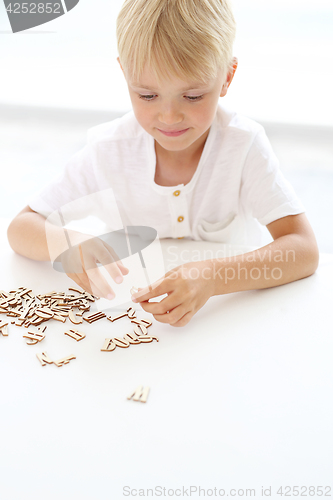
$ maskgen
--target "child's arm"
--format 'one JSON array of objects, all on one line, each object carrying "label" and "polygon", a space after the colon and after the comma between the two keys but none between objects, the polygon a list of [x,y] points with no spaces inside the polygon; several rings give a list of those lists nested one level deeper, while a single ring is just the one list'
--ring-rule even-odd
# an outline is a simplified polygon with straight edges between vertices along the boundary
[{"label": "child's arm", "polygon": [[115,293],[99,271],[96,262],[101,262],[114,281],[119,283],[123,280],[122,275],[129,272],[118,258],[112,248],[100,239],[87,236],[75,231],[67,231],[73,246],[69,249],[63,228],[50,224],[43,216],[33,211],[28,205],[16,216],[8,227],[7,234],[10,245],[14,251],[33,260],[44,261],[50,261],[55,256],[63,255],[61,262],[66,274],[84,289],[93,294],[104,297],[113,298]]},{"label": "child's arm", "polygon": [[[7,235],[10,246],[15,252],[31,259],[41,261],[47,261],[51,260],[49,251],[49,247],[47,242],[45,226],[46,222],[45,218],[41,215],[31,210],[29,206],[26,206],[13,220],[10,224],[7,231]],[[58,248],[54,248],[55,252],[58,251],[60,255],[64,250],[61,244],[59,244],[61,229],[55,226],[53,230],[50,224],[50,234],[53,233],[54,239],[54,244]]]},{"label": "child's arm", "polygon": [[[152,285],[151,291],[146,288],[133,295],[133,299],[141,304],[144,310],[153,314],[156,320],[176,326],[185,326],[193,316],[207,301],[211,296],[241,291],[268,288],[284,284],[307,277],[314,273],[318,266],[319,258],[319,252],[313,231],[304,213],[297,215],[293,215],[282,218],[266,225],[275,241],[257,250],[233,257],[190,263],[180,266],[166,274],[164,278]],[[169,295],[158,303],[148,303],[149,299],[165,294]]]}]

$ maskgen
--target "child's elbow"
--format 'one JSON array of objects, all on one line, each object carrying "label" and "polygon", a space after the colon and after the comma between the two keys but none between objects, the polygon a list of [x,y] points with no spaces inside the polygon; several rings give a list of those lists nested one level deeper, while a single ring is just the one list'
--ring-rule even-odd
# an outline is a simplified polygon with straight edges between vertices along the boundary
[{"label": "child's elbow", "polygon": [[16,253],[17,251],[16,247],[17,225],[17,217],[15,217],[11,222],[8,227],[7,230],[7,238],[10,246]]},{"label": "child's elbow", "polygon": [[308,242],[307,255],[308,255],[307,264],[307,275],[305,276],[310,276],[315,273],[319,265],[319,251],[317,243],[315,239],[315,238],[310,242]]}]

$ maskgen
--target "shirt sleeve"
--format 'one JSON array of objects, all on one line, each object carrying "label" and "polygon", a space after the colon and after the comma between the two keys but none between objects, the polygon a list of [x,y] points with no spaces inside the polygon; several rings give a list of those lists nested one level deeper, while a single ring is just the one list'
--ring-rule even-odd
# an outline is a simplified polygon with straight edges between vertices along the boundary
[{"label": "shirt sleeve", "polygon": [[71,204],[72,207],[77,206],[77,210],[72,210],[72,218],[82,217],[89,213],[89,204],[87,201],[92,193],[98,192],[98,188],[93,166],[90,144],[88,144],[71,158],[66,165],[63,173],[40,191],[38,195],[27,202],[31,209],[41,214],[46,218],[53,212],[58,210]]},{"label": "shirt sleeve", "polygon": [[241,189],[241,199],[245,212],[251,215],[259,221],[262,225],[266,225],[280,218],[290,215],[296,215],[305,212],[305,208],[297,196],[292,186],[284,177],[280,169],[278,160],[275,155],[268,139],[262,127],[261,126],[253,141],[246,158],[242,174]]}]

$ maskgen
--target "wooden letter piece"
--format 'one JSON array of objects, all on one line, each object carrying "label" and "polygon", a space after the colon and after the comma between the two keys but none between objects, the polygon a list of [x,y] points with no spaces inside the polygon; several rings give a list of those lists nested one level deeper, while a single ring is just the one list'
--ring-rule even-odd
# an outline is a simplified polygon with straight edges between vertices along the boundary
[{"label": "wooden letter piece", "polygon": [[50,364],[54,363],[53,362],[48,356],[46,352],[41,353],[43,354],[36,354],[37,358],[38,358],[42,365],[43,367],[46,363]]},{"label": "wooden letter piece", "polygon": [[147,320],[142,319],[142,320],[135,319],[131,319],[131,322],[135,324],[141,328],[142,332],[152,325],[152,322],[151,322]]},{"label": "wooden letter piece", "polygon": [[91,295],[91,294],[86,291],[84,293],[85,298],[92,302],[96,301],[95,300],[95,299],[99,300],[99,297]]},{"label": "wooden letter piece", "polygon": [[141,322],[145,324],[147,328],[151,326],[152,324],[152,322],[146,319],[142,319]]},{"label": "wooden letter piece", "polygon": [[78,324],[82,323],[82,317],[80,317],[78,318],[72,310],[70,311],[69,312],[69,317],[70,321],[74,324]]},{"label": "wooden letter piece", "polygon": [[92,323],[98,320],[102,319],[106,317],[106,314],[102,312],[99,313],[94,316],[93,317],[89,322],[90,323]]},{"label": "wooden letter piece", "polygon": [[113,342],[111,338],[106,338],[103,347],[102,346],[101,351],[113,351],[116,347],[116,346]]},{"label": "wooden letter piece", "polygon": [[54,312],[50,310],[47,308],[41,308],[35,310],[35,314],[39,317],[45,319],[50,319],[54,316]]},{"label": "wooden letter piece", "polygon": [[147,327],[140,323],[136,326],[134,328],[134,334],[135,332],[138,336],[143,335],[147,335],[148,333]]},{"label": "wooden letter piece", "polygon": [[8,323],[1,322],[0,327],[0,334],[2,334],[4,336],[8,336],[8,331],[7,329]]},{"label": "wooden letter piece", "polygon": [[81,294],[85,294],[85,292],[82,288],[81,290],[73,287],[69,287],[68,290],[77,292],[78,293],[81,295]]},{"label": "wooden letter piece", "polygon": [[88,322],[88,323],[92,323],[105,317],[106,317],[106,314],[102,312],[96,312],[98,313],[93,313],[87,316],[82,316],[84,320]]},{"label": "wooden letter piece", "polygon": [[138,336],[138,339],[143,343],[149,343],[153,341],[154,340],[156,340],[158,343],[159,339],[155,336],[151,336],[141,335],[142,336]]},{"label": "wooden letter piece", "polygon": [[73,355],[69,355],[69,356],[63,358],[57,361],[54,361],[54,364],[59,367],[63,366],[64,364],[68,364],[72,359],[76,359],[77,358]]},{"label": "wooden letter piece", "polygon": [[128,315],[128,313],[126,312],[118,316],[111,318],[113,317],[109,316],[106,318],[112,322],[119,319],[124,317]]},{"label": "wooden letter piece", "polygon": [[116,346],[124,348],[128,348],[130,345],[129,341],[124,338],[117,337],[112,339],[113,342]]},{"label": "wooden letter piece", "polygon": [[139,344],[143,342],[139,339],[139,337],[134,333],[129,333],[124,335],[124,339],[128,341],[131,344]]},{"label": "wooden letter piece", "polygon": [[22,326],[25,321],[25,319],[18,319],[16,323],[14,324],[17,326]]},{"label": "wooden letter piece", "polygon": [[85,334],[79,332],[79,331],[73,329],[69,329],[71,330],[64,332],[64,334],[69,336],[77,341],[79,341],[85,338]]},{"label": "wooden letter piece", "polygon": [[139,401],[143,403],[146,403],[148,396],[150,388],[148,387],[143,388],[143,386],[138,386],[135,391],[134,391],[126,398],[130,401],[133,397],[133,401]]},{"label": "wooden letter piece", "polygon": [[26,343],[28,345],[34,345],[42,341],[45,337],[46,336],[40,333],[36,333],[28,330],[28,332],[22,336],[25,338],[32,340],[29,343],[28,339]]},{"label": "wooden letter piece", "polygon": [[53,319],[64,323],[65,321],[66,323],[66,317],[61,316],[57,314],[54,314]]},{"label": "wooden letter piece", "polygon": [[136,311],[131,307],[130,306],[127,310],[127,314],[129,319],[133,319],[136,318]]}]

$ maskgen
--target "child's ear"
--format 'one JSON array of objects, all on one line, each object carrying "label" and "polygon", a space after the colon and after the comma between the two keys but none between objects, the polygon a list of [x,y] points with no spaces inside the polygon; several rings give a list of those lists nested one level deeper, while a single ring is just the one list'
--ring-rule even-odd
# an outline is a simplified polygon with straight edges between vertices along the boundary
[{"label": "child's ear", "polygon": [[124,74],[124,70],[121,64],[119,56],[118,55],[117,60],[118,62],[121,68],[121,69],[123,72]]},{"label": "child's ear", "polygon": [[232,81],[238,66],[238,62],[237,58],[234,57],[233,59],[233,63],[232,68],[228,73],[226,80],[224,83],[222,88],[221,91],[220,97],[224,97],[227,93],[227,91]]}]

